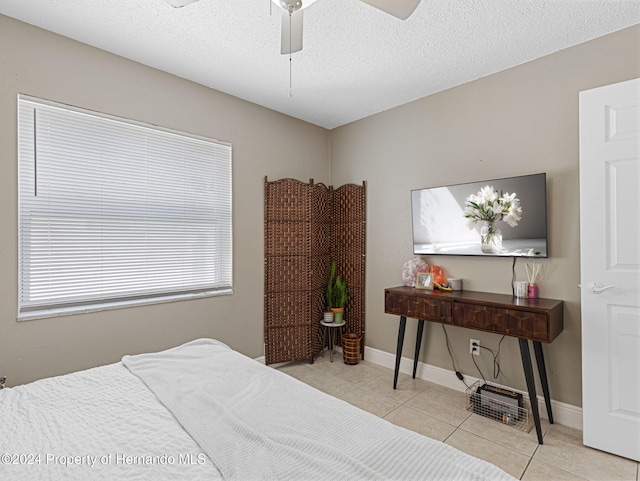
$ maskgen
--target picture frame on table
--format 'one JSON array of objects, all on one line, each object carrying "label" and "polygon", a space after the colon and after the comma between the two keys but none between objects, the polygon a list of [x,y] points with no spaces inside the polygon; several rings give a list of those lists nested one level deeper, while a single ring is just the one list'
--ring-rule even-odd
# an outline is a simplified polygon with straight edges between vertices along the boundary
[{"label": "picture frame on table", "polygon": [[433,290],[434,288],[433,278],[433,274],[429,272],[418,272],[416,275],[415,289],[422,289]]}]

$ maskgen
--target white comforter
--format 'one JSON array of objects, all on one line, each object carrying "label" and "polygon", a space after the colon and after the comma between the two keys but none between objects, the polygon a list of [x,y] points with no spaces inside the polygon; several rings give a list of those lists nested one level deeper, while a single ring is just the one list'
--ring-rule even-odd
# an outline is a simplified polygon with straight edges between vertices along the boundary
[{"label": "white comforter", "polygon": [[161,353],[125,357],[122,362],[149,387],[204,450],[226,479],[290,481],[309,480],[498,480],[514,479],[495,466],[468,455],[442,443],[401,428],[310,387],[284,374],[262,365],[214,341],[198,340]]},{"label": "white comforter", "polygon": [[141,481],[190,480],[221,480],[220,474],[211,461],[168,411],[136,376],[132,374],[120,363],[42,380],[23,386],[0,390],[0,481],[56,480],[73,481],[103,480],[108,481],[137,480]]},{"label": "white comforter", "polygon": [[120,363],[40,381],[24,386],[0,391],[0,480],[155,480],[294,480],[299,481],[356,479],[369,480],[513,480],[497,467],[441,443],[396,426],[314,389],[288,376],[245,357],[214,340],[199,340],[161,353],[126,357]]}]

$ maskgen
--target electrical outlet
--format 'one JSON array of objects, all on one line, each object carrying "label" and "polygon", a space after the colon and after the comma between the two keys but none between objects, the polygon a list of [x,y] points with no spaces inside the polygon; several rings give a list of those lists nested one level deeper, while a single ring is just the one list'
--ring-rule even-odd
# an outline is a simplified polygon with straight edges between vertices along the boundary
[{"label": "electrical outlet", "polygon": [[[480,354],[480,341],[476,339],[470,339],[470,353],[479,356]],[[476,344],[475,346],[473,345]]]}]

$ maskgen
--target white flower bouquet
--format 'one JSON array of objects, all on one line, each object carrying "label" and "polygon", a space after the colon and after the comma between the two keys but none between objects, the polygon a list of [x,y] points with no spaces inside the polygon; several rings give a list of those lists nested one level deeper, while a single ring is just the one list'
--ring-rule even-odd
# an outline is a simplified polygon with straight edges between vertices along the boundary
[{"label": "white flower bouquet", "polygon": [[466,200],[465,204],[464,217],[468,219],[468,227],[473,229],[478,221],[484,221],[492,223],[503,220],[511,227],[516,226],[521,219],[522,213],[520,202],[515,193],[510,194],[500,191],[500,193],[492,186],[487,185],[480,190],[477,194],[471,194]]}]

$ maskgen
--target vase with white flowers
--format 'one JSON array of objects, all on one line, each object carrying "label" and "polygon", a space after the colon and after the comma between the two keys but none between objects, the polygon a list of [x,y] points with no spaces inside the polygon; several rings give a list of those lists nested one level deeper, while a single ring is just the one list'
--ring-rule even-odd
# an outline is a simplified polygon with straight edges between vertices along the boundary
[{"label": "vase with white flowers", "polygon": [[512,227],[516,226],[521,219],[522,209],[516,193],[507,193],[499,192],[492,186],[487,185],[476,194],[472,194],[467,197],[465,204],[464,217],[468,219],[468,226],[472,229],[476,227],[478,223],[483,222],[480,229],[481,241],[481,249],[483,253],[500,253],[502,249],[502,233],[498,222],[502,220]]}]

